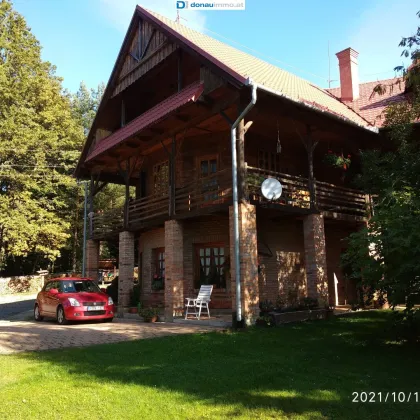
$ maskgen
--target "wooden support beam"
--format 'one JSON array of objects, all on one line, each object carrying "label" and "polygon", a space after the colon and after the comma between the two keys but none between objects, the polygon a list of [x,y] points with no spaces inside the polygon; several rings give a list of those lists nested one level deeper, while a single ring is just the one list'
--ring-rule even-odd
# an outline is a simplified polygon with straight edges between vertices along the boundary
[{"label": "wooden support beam", "polygon": [[147,53],[148,50],[152,40],[155,35],[156,31],[156,29],[153,29],[153,30],[149,39],[150,40],[148,40],[143,52],[142,53],[140,57],[140,59],[143,59]]},{"label": "wooden support beam", "polygon": [[314,141],[313,139],[311,126],[308,124],[306,127],[306,135],[302,136],[296,128],[296,131],[300,138],[307,152],[308,162],[308,187],[310,194],[310,207],[312,211],[317,211],[316,188],[316,181],[314,175],[313,163],[314,157],[314,151],[317,145],[318,145],[318,141]]},{"label": "wooden support beam", "polygon": [[248,121],[244,127],[244,134],[248,133],[247,132],[251,127],[253,123],[253,121]]}]

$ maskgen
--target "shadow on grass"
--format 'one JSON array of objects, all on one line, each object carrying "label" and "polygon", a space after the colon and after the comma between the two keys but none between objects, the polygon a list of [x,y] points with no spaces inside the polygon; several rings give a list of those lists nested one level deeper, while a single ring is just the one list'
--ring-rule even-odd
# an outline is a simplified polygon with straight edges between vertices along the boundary
[{"label": "shadow on grass", "polygon": [[69,375],[87,376],[115,384],[133,384],[177,393],[178,404],[192,400],[213,406],[229,406],[229,417],[242,416],[250,409],[273,413],[282,412],[287,416],[304,415],[309,418],[390,418],[397,416],[404,418],[416,418],[419,404],[352,404],[352,392],[370,392],[418,391],[420,366],[418,355],[419,347],[401,345],[396,347],[389,338],[390,313],[370,312],[324,322],[315,322],[262,330],[252,329],[244,333],[214,333],[179,336],[74,349],[25,354],[20,357],[62,366]]}]

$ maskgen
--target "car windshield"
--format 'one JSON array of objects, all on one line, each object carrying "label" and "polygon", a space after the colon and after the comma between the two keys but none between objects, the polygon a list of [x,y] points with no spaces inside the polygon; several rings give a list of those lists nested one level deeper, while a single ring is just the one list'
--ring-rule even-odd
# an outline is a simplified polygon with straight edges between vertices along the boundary
[{"label": "car windshield", "polygon": [[89,292],[93,293],[102,292],[99,288],[96,283],[90,280],[67,280],[59,282],[60,286],[60,293],[68,293]]}]

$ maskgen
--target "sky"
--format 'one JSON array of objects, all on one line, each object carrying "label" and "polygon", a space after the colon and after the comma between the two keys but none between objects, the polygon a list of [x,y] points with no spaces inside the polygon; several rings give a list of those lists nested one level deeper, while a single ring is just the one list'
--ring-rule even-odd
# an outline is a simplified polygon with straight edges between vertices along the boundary
[{"label": "sky", "polygon": [[[286,1],[282,0],[246,0],[246,11],[181,11],[182,23],[257,56],[324,88],[339,86],[338,60],[334,54],[350,46],[359,52],[359,75],[361,83],[394,77],[393,67],[402,64],[401,50],[398,46],[401,37],[413,35],[419,23],[416,13],[420,8],[417,0],[317,0]],[[82,80],[90,87],[95,87],[102,82],[107,82],[137,3],[172,19],[176,18],[176,0],[13,0],[14,8],[23,15],[43,48],[43,59],[49,61],[57,67],[57,74],[63,78],[63,87],[75,92]]]}]

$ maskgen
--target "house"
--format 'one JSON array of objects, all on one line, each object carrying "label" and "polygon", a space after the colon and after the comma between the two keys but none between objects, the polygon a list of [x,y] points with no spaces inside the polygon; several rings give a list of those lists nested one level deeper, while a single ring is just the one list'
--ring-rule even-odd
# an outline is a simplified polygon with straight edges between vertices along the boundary
[{"label": "house", "polygon": [[[340,255],[346,247],[345,238],[365,224],[369,215],[370,197],[353,188],[351,181],[359,169],[358,150],[380,144],[378,129],[363,106],[354,106],[357,77],[357,61],[351,48],[340,53],[342,94],[349,88],[352,96],[341,98],[338,90],[328,91],[270,64],[152,12],[137,6],[76,170],[78,178],[90,179],[90,230],[87,245],[87,272],[89,277],[97,277],[99,241],[119,240],[119,305],[128,305],[134,265],[139,264],[143,304],[165,306],[165,319],[170,320],[183,309],[184,297],[195,296],[201,284],[213,284],[212,306],[236,311],[235,242],[239,249],[240,304],[246,321],[251,322],[258,314],[259,302],[268,300],[291,304],[306,296],[331,304],[343,304],[357,300],[355,285],[345,277],[340,266]],[[93,198],[108,183],[125,184],[126,202],[124,207],[107,213],[93,207]],[[261,183],[267,178],[276,178],[282,184],[282,194],[279,200],[269,200],[261,194]],[[232,200],[237,185],[237,218]],[[238,124],[236,130],[230,129],[236,119]],[[237,183],[233,179],[233,161]]]}]

